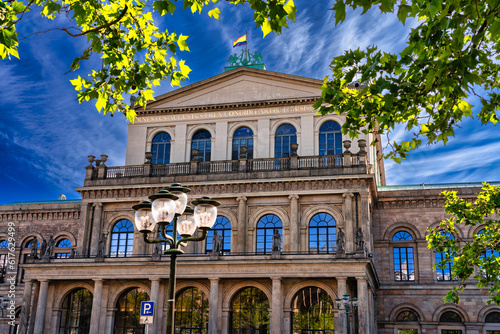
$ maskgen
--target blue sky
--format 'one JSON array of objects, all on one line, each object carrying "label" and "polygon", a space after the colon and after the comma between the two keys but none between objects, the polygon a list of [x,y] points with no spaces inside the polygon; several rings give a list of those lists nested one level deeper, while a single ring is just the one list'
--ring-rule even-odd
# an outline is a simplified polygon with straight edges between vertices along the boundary
[{"label": "blue sky", "polygon": [[[77,104],[76,93],[69,81],[79,75],[83,76],[93,67],[100,63],[98,58],[90,59],[78,72],[66,74],[73,59],[86,45],[85,37],[72,38],[59,30],[35,35],[20,41],[20,60],[0,61],[0,198],[0,204],[21,201],[57,199],[59,194],[64,194],[69,198],[80,198],[74,188],[83,184],[87,155],[109,155],[108,166],[124,166],[127,128],[123,115],[112,117],[99,114],[92,103]],[[361,16],[359,11],[349,13],[343,25],[335,26],[331,0],[295,0],[298,11],[295,21],[281,35],[271,34],[263,39],[261,29],[255,27],[250,10],[241,6],[235,8],[222,1],[218,3],[222,11],[219,22],[205,15],[193,14],[188,10],[160,18],[162,26],[188,36],[190,51],[178,54],[191,68],[190,80],[182,86],[220,74],[233,51],[232,42],[247,31],[250,51],[261,51],[268,70],[321,79],[329,74],[329,65],[332,59],[346,50],[375,44],[385,51],[396,52],[404,47],[405,39],[414,22],[407,22],[406,27],[399,23],[394,15],[382,15],[376,10]],[[500,181],[500,135],[497,126],[482,126],[478,120],[466,120],[448,144],[422,147],[399,165],[390,161],[385,161],[388,184],[407,184],[488,181]],[[63,17],[52,22],[33,12],[25,16],[18,27],[21,38],[35,32],[70,25]],[[409,136],[399,127],[390,138],[400,140]],[[155,90],[157,95],[173,90],[167,82]]]}]

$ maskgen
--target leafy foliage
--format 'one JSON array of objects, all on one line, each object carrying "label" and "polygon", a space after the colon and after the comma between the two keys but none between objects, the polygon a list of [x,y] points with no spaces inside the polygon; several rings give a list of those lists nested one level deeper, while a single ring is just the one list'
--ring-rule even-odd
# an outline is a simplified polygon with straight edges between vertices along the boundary
[{"label": "leafy foliage", "polygon": [[[194,13],[201,13],[204,7],[214,7],[207,12],[210,17],[218,19],[221,10],[215,6],[218,0],[58,0],[30,0],[27,4],[12,0],[0,1],[0,59],[19,57],[17,48],[19,44],[16,28],[26,13],[36,6],[41,8],[41,15],[51,20],[58,16],[66,15],[76,26],[59,29],[74,37],[87,38],[87,48],[71,63],[71,70],[76,71],[82,62],[97,54],[102,60],[102,67],[94,70],[83,78],[79,76],[71,82],[78,93],[78,102],[94,100],[97,110],[105,113],[118,111],[124,113],[129,121],[133,121],[136,114],[123,99],[125,94],[138,94],[135,104],[145,107],[148,101],[153,100],[153,86],[159,85],[162,80],[168,79],[172,85],[178,85],[189,76],[190,69],[183,60],[174,58],[178,51],[188,51],[187,36],[167,31],[160,31],[151,13],[157,12],[161,15],[174,14],[178,8],[177,3],[182,3],[184,9],[188,8]],[[248,5],[254,12],[254,19],[265,35],[272,31],[281,32],[282,27],[286,27],[288,18],[293,20],[296,10],[293,0],[227,0],[231,5]]]},{"label": "leafy foliage", "polygon": [[[337,0],[333,8],[337,25],[346,19],[346,7],[363,8],[363,14],[373,7],[378,7],[382,13],[396,13],[399,20],[404,24],[408,18],[419,18],[418,26],[409,33],[406,47],[399,55],[380,51],[375,46],[362,50],[350,50],[332,60],[331,64],[332,76],[325,78],[322,88],[322,96],[314,106],[322,114],[333,113],[344,114],[348,117],[342,128],[342,132],[356,138],[360,132],[389,133],[399,123],[405,124],[406,129],[413,132],[412,140],[392,143],[392,150],[387,156],[398,162],[423,143],[422,139],[429,144],[440,142],[446,143],[462,119],[473,116],[472,106],[467,100],[473,94],[482,102],[477,116],[483,124],[490,122],[496,125],[498,121],[500,77],[500,0],[477,1],[463,0],[440,1],[372,0]],[[358,89],[349,85],[357,78],[367,86]]]},{"label": "leafy foliage", "polygon": [[[477,280],[477,286],[482,289],[486,287],[492,301],[500,305],[500,190],[500,186],[492,186],[484,183],[482,190],[478,195],[476,200],[472,202],[458,197],[455,191],[446,191],[441,194],[446,198],[445,212],[452,217],[441,222],[437,227],[428,229],[429,234],[427,235],[428,247],[438,253],[442,253],[444,258],[434,266],[443,266],[447,263],[453,263],[451,275],[459,279],[460,284],[447,293],[444,301],[458,303],[460,293],[464,290],[467,280],[471,278]],[[457,236],[457,225],[463,225],[463,227],[483,227],[480,233],[474,234],[471,241],[449,238],[441,231],[447,231]]]}]

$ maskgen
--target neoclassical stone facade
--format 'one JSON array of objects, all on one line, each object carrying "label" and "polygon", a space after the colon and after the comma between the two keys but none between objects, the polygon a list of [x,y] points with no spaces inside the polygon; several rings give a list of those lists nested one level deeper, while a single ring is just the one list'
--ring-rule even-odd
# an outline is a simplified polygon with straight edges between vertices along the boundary
[{"label": "neoclassical stone facade", "polygon": [[[321,81],[267,71],[241,67],[161,96],[145,110],[137,110],[138,118],[129,128],[125,167],[106,166],[107,156],[89,157],[89,165],[82,172],[81,200],[10,204],[0,206],[0,254],[4,266],[0,294],[9,295],[9,277],[15,277],[15,293],[12,322],[8,308],[1,316],[0,332],[45,334],[60,333],[143,333],[145,326],[138,324],[137,305],[142,300],[156,301],[155,323],[149,326],[148,333],[165,333],[169,259],[144,241],[132,224],[134,217],[133,205],[176,181],[190,188],[189,200],[205,195],[221,202],[215,229],[224,238],[221,253],[211,257],[211,233],[206,241],[188,243],[177,263],[176,323],[179,333],[270,333],[275,334],[308,333],[345,333],[348,323],[353,333],[443,333],[495,334],[500,332],[500,308],[486,303],[485,293],[474,288],[473,281],[467,288],[459,305],[444,304],[445,292],[455,284],[448,270],[432,270],[437,255],[426,247],[426,229],[444,218],[443,201],[438,194],[448,186],[386,187],[380,145],[370,146],[373,134],[350,139],[338,131],[345,118],[335,115],[317,116],[311,106],[320,94]],[[358,307],[348,319],[345,312],[334,307],[334,300],[346,294],[359,300]],[[478,186],[460,185],[455,188],[463,196],[472,198]],[[280,252],[271,251],[272,233],[281,234]],[[41,253],[41,249],[51,235],[55,241],[54,251]],[[15,225],[15,246],[10,250],[8,228]],[[14,272],[5,267],[11,252],[17,266]],[[477,230],[460,231],[460,238],[467,241]],[[35,257],[36,242],[41,243]]]}]

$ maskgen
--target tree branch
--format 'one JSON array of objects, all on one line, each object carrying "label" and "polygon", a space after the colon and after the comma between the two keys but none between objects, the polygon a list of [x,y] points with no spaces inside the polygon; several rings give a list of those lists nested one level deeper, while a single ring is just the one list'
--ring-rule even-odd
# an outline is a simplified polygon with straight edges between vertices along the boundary
[{"label": "tree branch", "polygon": [[95,32],[109,27],[120,21],[125,15],[128,9],[128,5],[125,5],[124,9],[116,19],[101,26],[82,32],[78,34],[73,34],[65,28],[60,29],[73,37],[77,37],[85,35],[91,32]]}]

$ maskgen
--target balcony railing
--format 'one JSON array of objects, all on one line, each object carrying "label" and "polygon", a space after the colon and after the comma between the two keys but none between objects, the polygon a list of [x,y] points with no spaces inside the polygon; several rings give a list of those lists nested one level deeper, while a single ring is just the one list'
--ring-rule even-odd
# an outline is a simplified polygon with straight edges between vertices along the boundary
[{"label": "balcony railing", "polygon": [[[343,172],[343,168],[357,167],[364,166],[367,164],[365,151],[357,154],[345,153],[341,155],[315,156],[304,157],[294,156],[282,158],[246,159],[221,161],[211,161],[203,162],[193,161],[185,163],[176,163],[157,165],[148,164],[132,166],[108,167],[103,164],[98,167],[88,168],[87,180],[128,178],[141,177],[166,176],[206,174],[219,174],[242,173],[274,171],[325,169],[331,169],[333,174],[352,173],[348,171]],[[366,173],[366,168],[365,171],[358,170],[357,172]]]}]

